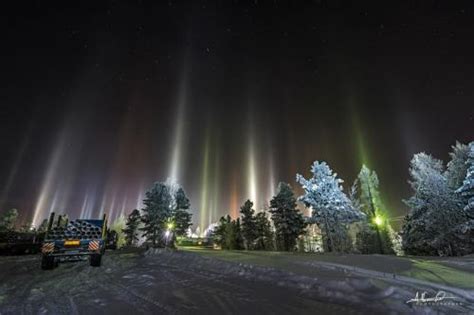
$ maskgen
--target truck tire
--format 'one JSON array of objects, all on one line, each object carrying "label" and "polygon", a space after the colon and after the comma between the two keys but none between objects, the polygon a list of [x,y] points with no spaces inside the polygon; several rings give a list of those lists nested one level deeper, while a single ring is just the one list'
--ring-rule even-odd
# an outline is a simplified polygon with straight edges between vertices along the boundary
[{"label": "truck tire", "polygon": [[54,269],[55,265],[55,261],[53,256],[43,255],[42,256],[41,268],[44,270],[49,270]]},{"label": "truck tire", "polygon": [[102,255],[100,254],[92,254],[90,257],[90,266],[96,267],[100,267],[101,265],[101,261]]}]

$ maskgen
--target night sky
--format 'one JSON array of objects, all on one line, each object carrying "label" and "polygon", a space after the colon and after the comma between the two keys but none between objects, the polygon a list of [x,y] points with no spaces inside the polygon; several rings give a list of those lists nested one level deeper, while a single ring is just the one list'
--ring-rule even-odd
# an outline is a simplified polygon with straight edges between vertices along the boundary
[{"label": "night sky", "polygon": [[1,18],[0,163],[0,211],[15,207],[20,210],[24,222],[33,218],[37,225],[50,211],[67,212],[71,216],[98,216],[103,210],[114,217],[140,206],[145,191],[154,181],[172,178],[183,186],[191,200],[195,225],[203,228],[226,213],[236,216],[240,205],[248,198],[256,201],[258,210],[274,195],[278,181],[287,181],[296,188],[295,173],[309,174],[309,167],[314,160],[325,160],[345,181],[345,189],[351,184],[363,163],[378,172],[382,196],[392,219],[407,212],[401,200],[409,196],[408,165],[414,153],[424,151],[447,161],[450,147],[457,140],[467,142],[474,140],[474,8],[469,2],[435,1],[409,1],[392,7],[382,0],[379,6],[361,0],[347,6],[338,1],[131,1],[64,1],[56,3],[39,1],[2,8]]}]

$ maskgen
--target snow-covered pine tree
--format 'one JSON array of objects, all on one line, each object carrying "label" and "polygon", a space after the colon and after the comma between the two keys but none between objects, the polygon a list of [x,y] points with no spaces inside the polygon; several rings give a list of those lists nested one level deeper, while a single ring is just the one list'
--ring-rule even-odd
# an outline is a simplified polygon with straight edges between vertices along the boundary
[{"label": "snow-covered pine tree", "polygon": [[270,202],[270,213],[275,227],[276,245],[278,250],[287,251],[293,251],[296,245],[296,239],[305,232],[306,223],[301,212],[297,208],[296,199],[290,185],[282,182],[278,184],[277,194]]},{"label": "snow-covered pine tree", "polygon": [[459,240],[459,242],[463,244],[463,254],[470,254],[474,253],[474,142],[471,142],[468,146],[468,155],[465,163],[467,168],[465,179],[464,179],[460,188],[456,192],[461,196],[463,203],[463,210],[467,218],[465,222],[459,225],[456,230],[456,234]]},{"label": "snow-covered pine tree", "polygon": [[456,144],[452,148],[452,152],[449,153],[451,160],[447,163],[447,167],[445,173],[446,178],[450,187],[455,190],[461,187],[466,176],[467,170],[469,166],[467,162],[469,153],[469,146],[456,141]]},{"label": "snow-covered pine tree", "polygon": [[363,213],[353,207],[352,203],[343,191],[341,184],[343,179],[337,178],[337,174],[330,169],[326,162],[315,161],[312,166],[311,171],[313,175],[311,179],[306,179],[298,173],[296,179],[298,183],[300,183],[306,194],[299,197],[299,200],[312,209],[312,218],[314,223],[316,223],[323,233],[323,242],[326,251],[345,251],[349,249],[351,242],[348,236],[347,229],[347,224],[358,221],[365,217]]},{"label": "snow-covered pine tree", "polygon": [[128,246],[136,245],[136,243],[138,240],[138,230],[141,222],[141,218],[139,210],[135,209],[128,215],[125,225],[126,225],[125,229],[123,229],[123,231],[125,238],[125,244]]},{"label": "snow-covered pine tree", "polygon": [[474,142],[470,142],[468,146],[468,153],[467,158],[465,163],[466,169],[466,174],[461,186],[457,189],[457,193],[461,194],[467,201],[466,205],[464,206],[464,210],[470,219],[474,219]]},{"label": "snow-covered pine tree", "polygon": [[172,197],[167,184],[160,182],[155,182],[152,188],[146,192],[146,197],[143,202],[144,204],[142,219],[144,225],[141,230],[144,231],[144,235],[152,244],[152,246],[163,246],[163,234],[166,228],[166,223],[171,216],[171,207]]},{"label": "snow-covered pine tree", "polygon": [[449,186],[446,178],[444,175],[444,169],[442,161],[436,159],[424,153],[419,153],[414,156],[411,162],[410,171],[411,179],[410,184],[414,193],[414,195],[404,202],[409,206],[410,211],[405,220],[402,232],[402,243],[404,251],[408,254],[419,255],[460,255],[463,250],[459,247],[461,244],[457,236],[456,230],[459,225],[466,221],[466,217],[462,210],[462,204],[459,198]]},{"label": "snow-covered pine tree", "polygon": [[253,208],[253,203],[248,199],[240,209],[242,221],[241,223],[242,235],[244,239],[245,248],[249,250],[254,248],[254,242],[257,237],[256,232],[255,212]]}]

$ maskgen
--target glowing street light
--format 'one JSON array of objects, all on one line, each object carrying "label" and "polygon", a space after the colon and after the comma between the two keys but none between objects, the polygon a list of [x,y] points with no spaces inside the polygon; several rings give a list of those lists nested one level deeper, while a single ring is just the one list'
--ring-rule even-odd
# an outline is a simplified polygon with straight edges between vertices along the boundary
[{"label": "glowing street light", "polygon": [[167,228],[164,234],[166,243],[166,247],[168,247],[173,231],[174,227],[174,222],[170,221],[169,220],[166,224],[166,228]]},{"label": "glowing street light", "polygon": [[383,224],[383,219],[382,217],[377,215],[373,220],[374,223],[378,226],[382,226]]}]

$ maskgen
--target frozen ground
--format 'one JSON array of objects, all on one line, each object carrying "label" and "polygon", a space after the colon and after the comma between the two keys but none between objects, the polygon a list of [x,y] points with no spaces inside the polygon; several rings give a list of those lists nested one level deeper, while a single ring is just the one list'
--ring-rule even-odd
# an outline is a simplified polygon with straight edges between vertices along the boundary
[{"label": "frozen ground", "polygon": [[[92,268],[85,262],[63,264],[51,271],[40,271],[38,256],[0,257],[0,314],[167,314],[367,314],[414,313],[437,314],[474,313],[474,281],[473,258],[426,260],[403,259],[394,257],[343,255],[297,255],[274,253],[260,253],[203,251],[193,252],[186,251],[170,252],[159,250],[146,251],[119,251],[106,253],[101,268]],[[414,306],[405,302],[419,292],[426,291],[433,296],[439,289],[456,298],[456,305]]]}]

